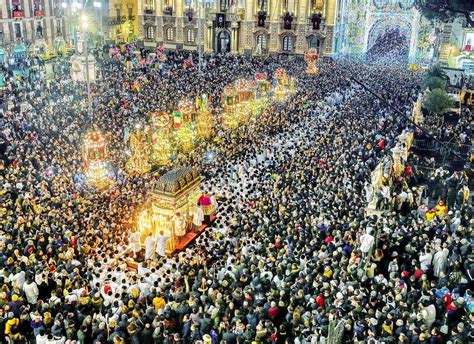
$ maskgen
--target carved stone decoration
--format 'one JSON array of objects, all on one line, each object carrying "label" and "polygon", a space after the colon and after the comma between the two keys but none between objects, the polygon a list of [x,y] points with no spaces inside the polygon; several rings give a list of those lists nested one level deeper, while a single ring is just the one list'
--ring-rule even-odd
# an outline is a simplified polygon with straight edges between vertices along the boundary
[{"label": "carved stone decoration", "polygon": [[164,36],[163,25],[164,25],[163,21],[163,17],[158,17],[157,20],[157,29],[156,36],[158,41],[162,41],[164,40]]},{"label": "carved stone decoration", "polygon": [[252,34],[253,22],[247,22],[245,23],[246,31],[246,38],[245,47],[248,49],[252,49],[253,45],[253,36]]},{"label": "carved stone decoration", "polygon": [[184,18],[182,17],[177,17],[176,20],[176,41],[179,42],[183,42],[183,24]]},{"label": "carved stone decoration", "polygon": [[279,51],[280,47],[279,46],[279,35],[278,33],[279,23],[271,23],[270,26],[270,34],[269,51],[270,51],[274,52]]},{"label": "carved stone decoration", "polygon": [[328,56],[332,55],[332,50],[333,32],[333,26],[327,26],[326,29],[326,37],[325,41],[324,54]]},{"label": "carved stone decoration", "polygon": [[306,43],[306,38],[305,40],[306,32],[306,25],[298,25],[297,28],[296,47],[296,53],[300,54],[307,50]]}]

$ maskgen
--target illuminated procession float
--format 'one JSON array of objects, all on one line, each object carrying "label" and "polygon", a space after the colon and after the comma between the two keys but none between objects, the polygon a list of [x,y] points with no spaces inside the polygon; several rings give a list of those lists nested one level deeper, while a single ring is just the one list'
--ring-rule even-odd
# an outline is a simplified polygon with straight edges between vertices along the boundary
[{"label": "illuminated procession float", "polygon": [[236,129],[241,122],[242,118],[242,113],[241,108],[239,105],[239,99],[237,91],[234,85],[233,84],[225,86],[223,94],[224,111],[223,118],[223,124],[224,128],[231,129]]},{"label": "illuminated procession float", "polygon": [[[168,255],[176,250],[182,250],[188,245],[205,229],[205,225],[201,226],[196,233],[191,228],[191,223],[192,215],[196,210],[198,206],[198,200],[203,196],[200,187],[201,179],[197,170],[187,167],[183,167],[171,171],[162,176],[157,182],[152,191],[149,192],[149,196],[137,218],[137,228],[140,234],[142,245],[150,233],[155,239],[162,238],[166,238],[166,249],[165,251]],[[210,209],[212,214],[214,209]]]},{"label": "illuminated procession float", "polygon": [[255,78],[256,88],[255,95],[257,99],[259,99],[263,97],[268,97],[271,92],[272,88],[271,82],[268,80],[267,75],[266,73],[256,73]]},{"label": "illuminated procession float", "polygon": [[196,112],[194,120],[195,120],[197,137],[200,139],[206,139],[212,137],[214,132],[214,119],[209,108],[208,100],[207,95],[204,94],[200,97],[196,97]]},{"label": "illuminated procession float", "polygon": [[147,173],[151,171],[151,164],[149,160],[150,152],[150,145],[145,132],[137,128],[136,132],[130,135],[131,155],[125,166],[127,171],[131,175],[142,175]]},{"label": "illuminated procession float", "polygon": [[256,118],[268,109],[268,95],[272,85],[266,80],[261,79],[261,80],[251,82],[244,79],[238,79],[234,84],[228,85],[224,88],[223,96],[224,112],[223,121],[224,128],[235,129],[241,124],[246,123],[250,120],[256,120]]},{"label": "illuminated procession float", "polygon": [[305,60],[307,63],[307,68],[306,70],[307,74],[312,75],[319,73],[319,69],[316,65],[317,62],[319,58],[319,54],[317,49],[311,48],[305,52]]},{"label": "illuminated procession float", "polygon": [[160,166],[165,166],[170,164],[173,151],[172,146],[172,120],[170,115],[165,112],[151,112],[149,115],[150,126],[148,128],[148,136],[151,147],[150,156],[153,163]]},{"label": "illuminated procession float", "polygon": [[275,102],[281,103],[286,101],[289,95],[293,95],[296,91],[295,86],[295,82],[294,78],[290,78],[287,73],[285,69],[279,67],[274,74],[274,96],[273,98]]},{"label": "illuminated procession float", "polygon": [[113,183],[112,179],[109,175],[107,160],[108,156],[107,141],[107,137],[98,131],[91,131],[85,135],[83,149],[84,162],[85,172],[88,184],[100,188],[105,188]]}]

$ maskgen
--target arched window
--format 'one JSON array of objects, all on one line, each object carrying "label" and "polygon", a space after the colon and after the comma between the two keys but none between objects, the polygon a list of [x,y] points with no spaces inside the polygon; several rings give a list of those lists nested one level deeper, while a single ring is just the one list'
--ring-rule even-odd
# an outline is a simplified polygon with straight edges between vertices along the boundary
[{"label": "arched window", "polygon": [[167,28],[166,31],[166,40],[169,41],[173,41],[174,39],[174,33],[173,28]]},{"label": "arched window", "polygon": [[293,49],[293,41],[291,36],[285,36],[283,39],[283,51],[287,52],[291,52]]},{"label": "arched window", "polygon": [[257,50],[262,49],[260,50],[265,51],[267,48],[267,36],[264,34],[259,34],[257,37]]},{"label": "arched window", "polygon": [[150,39],[154,39],[155,33],[154,27],[153,26],[149,26],[146,30],[146,38],[152,40]]},{"label": "arched window", "polygon": [[195,40],[194,29],[190,28],[188,29],[187,30],[186,36],[187,38],[187,42],[190,43],[194,43]]},{"label": "arched window", "polygon": [[310,48],[320,49],[318,48],[320,48],[320,44],[321,44],[319,39],[314,36],[313,36],[310,41]]}]

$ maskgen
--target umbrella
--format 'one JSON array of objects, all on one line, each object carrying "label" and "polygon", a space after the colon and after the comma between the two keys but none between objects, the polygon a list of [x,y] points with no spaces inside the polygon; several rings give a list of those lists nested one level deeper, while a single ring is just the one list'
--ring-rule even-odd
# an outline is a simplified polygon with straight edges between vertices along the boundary
[{"label": "umbrella", "polygon": [[211,204],[211,197],[208,195],[205,194],[201,196],[198,200],[199,203],[203,206],[210,206]]}]

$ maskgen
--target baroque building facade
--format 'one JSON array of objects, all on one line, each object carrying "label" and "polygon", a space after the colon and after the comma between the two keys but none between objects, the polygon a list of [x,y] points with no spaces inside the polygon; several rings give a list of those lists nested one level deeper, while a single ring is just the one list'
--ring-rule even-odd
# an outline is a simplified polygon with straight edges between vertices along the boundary
[{"label": "baroque building facade", "polygon": [[64,8],[61,7],[62,0],[0,0],[0,47],[5,48],[12,48],[19,45],[25,45],[38,51],[38,53],[46,53],[47,47],[51,47],[63,45],[66,37],[66,23],[64,13]]},{"label": "baroque building facade", "polygon": [[205,52],[229,52],[237,54],[260,55],[279,53],[302,54],[309,48],[317,48],[323,56],[331,56],[333,52],[333,35],[337,0],[136,0],[138,11],[138,37],[146,46],[151,47],[162,44],[169,49],[197,50],[200,41]]}]

